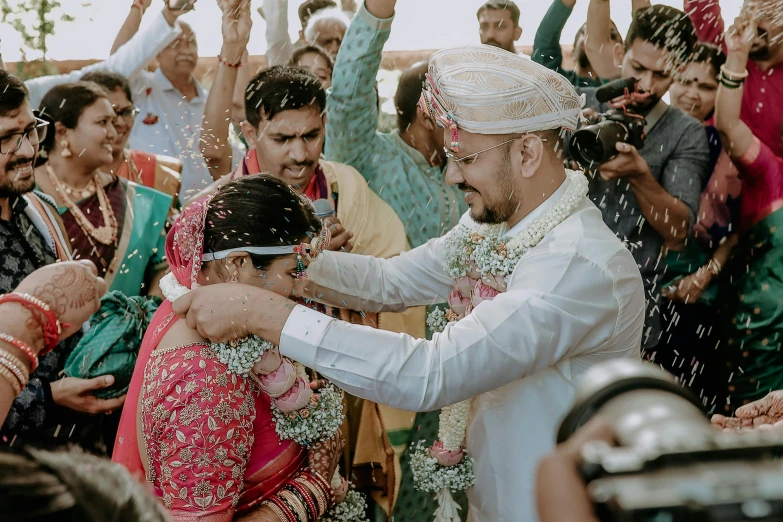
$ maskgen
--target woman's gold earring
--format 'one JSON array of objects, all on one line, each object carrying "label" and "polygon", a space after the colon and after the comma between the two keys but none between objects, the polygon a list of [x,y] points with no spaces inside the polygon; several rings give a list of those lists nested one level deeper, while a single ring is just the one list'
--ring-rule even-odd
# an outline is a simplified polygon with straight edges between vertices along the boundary
[{"label": "woman's gold earring", "polygon": [[62,140],[60,144],[62,149],[61,154],[62,158],[69,158],[73,156],[72,151],[70,150],[68,142],[66,140]]},{"label": "woman's gold earring", "polygon": [[235,283],[238,282],[238,271],[235,271],[232,275],[229,281]]}]

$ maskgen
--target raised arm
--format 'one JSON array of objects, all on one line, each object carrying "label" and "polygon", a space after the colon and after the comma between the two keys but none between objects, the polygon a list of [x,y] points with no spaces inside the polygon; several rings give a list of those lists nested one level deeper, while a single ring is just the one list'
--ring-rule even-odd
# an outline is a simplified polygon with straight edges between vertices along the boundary
[{"label": "raised arm", "polygon": [[263,0],[261,9],[259,7],[259,12],[266,21],[266,29],[265,34],[267,45],[267,60],[268,66],[281,65],[287,64],[290,60],[293,54],[294,46],[289,35],[288,10],[289,3],[288,0]]},{"label": "raised arm", "polygon": [[377,170],[364,168],[372,164],[377,148],[374,143],[377,138],[378,114],[378,101],[375,89],[376,79],[381,62],[383,47],[389,36],[396,0],[369,0],[359,10],[346,33],[334,67],[331,92],[327,102],[327,118],[325,148],[325,157],[329,160],[350,165],[366,176]]},{"label": "raised arm", "polygon": [[231,119],[235,89],[242,59],[245,52],[252,24],[249,0],[220,0],[221,8],[223,12],[222,25],[223,42],[220,55],[222,60],[218,67],[207,101],[203,118],[200,145],[202,155],[214,181],[231,172],[232,158],[232,150],[229,140],[229,126]]},{"label": "raised arm", "polygon": [[[110,54],[114,54],[137,33],[141,23],[144,14],[151,4],[152,0],[135,0],[131,7],[130,11],[113,44]],[[179,16],[191,10],[193,7],[179,11],[175,11],[168,8],[167,2],[163,10],[163,14],[167,21],[173,26]],[[168,2],[168,0],[163,1]]]},{"label": "raised arm", "polygon": [[[735,82],[728,79],[721,82],[717,94],[715,112],[715,122],[725,149],[733,160],[740,159],[750,148],[754,140],[754,136],[751,130],[740,118],[743,93],[743,83]],[[756,33],[756,24],[753,20],[745,22],[738,19],[728,32],[725,41],[728,51],[727,58],[724,68],[730,78],[740,78],[747,74],[748,55],[752,40]],[[734,88],[727,87],[724,81],[729,84],[737,86]]]},{"label": "raised arm", "polygon": [[573,10],[576,0],[553,0],[552,4],[539,25],[534,40],[534,48],[532,60],[554,71],[561,72],[563,58],[560,38],[564,27]]},{"label": "raised arm", "polygon": [[632,13],[634,13],[640,9],[643,9],[651,6],[652,5],[650,1],[651,0],[632,0]]},{"label": "raised arm", "polygon": [[75,82],[89,72],[96,70],[109,70],[130,78],[145,67],[168,45],[182,32],[177,24],[168,20],[165,14],[161,12],[149,27],[133,36],[130,41],[106,60],[66,74],[46,76],[29,80],[25,82],[30,92],[30,102],[33,107],[37,107],[45,94],[52,88],[61,84]]},{"label": "raised arm", "polygon": [[693,23],[700,41],[717,45],[725,49],[724,40],[724,33],[725,25],[722,16],[719,0],[684,0],[683,10],[689,17]]},{"label": "raised arm", "polygon": [[590,0],[587,16],[586,29],[585,50],[591,65],[598,76],[602,78],[611,79],[618,76],[618,69],[615,65],[614,58],[614,50],[615,44],[611,39],[611,23],[610,4],[609,0]]}]

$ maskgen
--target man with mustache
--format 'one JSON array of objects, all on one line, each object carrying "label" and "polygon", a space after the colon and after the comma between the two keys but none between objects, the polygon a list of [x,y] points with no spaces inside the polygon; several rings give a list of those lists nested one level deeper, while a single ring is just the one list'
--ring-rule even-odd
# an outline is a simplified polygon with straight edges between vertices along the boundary
[{"label": "man with mustache", "polygon": [[[198,45],[196,35],[188,24],[180,21],[181,33],[157,55],[158,69],[153,72],[144,70],[129,79],[135,104],[139,110],[129,141],[130,148],[158,155],[177,157],[182,162],[180,200],[182,202],[205,188],[220,176],[217,171],[210,171],[200,152],[200,133],[208,92],[194,75],[198,62]],[[131,38],[142,18],[138,18],[135,26],[120,35],[114,47],[122,43],[122,38]],[[229,65],[238,67],[241,63],[242,51],[237,59],[223,56]],[[233,155],[238,160],[243,154],[238,148]],[[184,12],[189,10],[196,4],[194,0]],[[148,5],[150,0],[143,0]]]},{"label": "man with mustache", "polygon": [[520,11],[519,7],[511,0],[489,0],[478,9],[477,16],[479,23],[480,38],[482,44],[494,46],[516,54],[515,43],[522,36],[522,29],[519,25]]},{"label": "man with mustache", "polygon": [[[582,25],[575,36],[573,48],[573,56],[575,64],[573,70],[567,70],[562,67],[563,58],[560,40],[562,32],[573,10],[576,0],[554,0],[541,22],[535,36],[532,59],[537,62],[563,75],[576,87],[597,87],[603,84],[607,79],[601,78],[594,70],[585,50],[585,34],[586,24]],[[611,30],[611,39],[613,43],[622,43],[622,39],[616,26],[612,21]]]},{"label": "man with mustache", "polygon": [[[779,156],[783,157],[783,106],[780,102],[783,98],[783,75],[780,70],[783,66],[783,3],[779,0],[746,0],[744,9],[755,11],[758,37],[753,41],[749,57],[742,101],[741,118],[751,129],[753,133]],[[724,39],[725,25],[722,18],[719,0],[684,0],[684,8],[696,28],[699,40],[716,44],[726,51]]]},{"label": "man with mustache", "polygon": [[[443,437],[456,438],[446,464],[462,454],[462,440],[474,460],[475,484],[467,490],[470,505],[467,520],[478,522],[536,521],[533,488],[536,461],[553,448],[557,425],[573,399],[573,388],[591,366],[610,359],[638,357],[644,317],[643,285],[633,257],[602,220],[601,214],[586,197],[587,183],[584,174],[563,168],[561,132],[576,129],[583,101],[565,78],[530,60],[491,46],[473,45],[439,51],[431,56],[421,111],[437,120],[447,151],[446,183],[466,189],[464,197],[470,208],[457,228],[391,260],[326,251],[310,264],[298,293],[320,301],[373,311],[399,311],[422,304],[449,301],[448,325],[430,340],[337,321],[257,288],[233,283],[196,288],[174,303],[174,311],[211,339],[242,338],[252,333],[279,345],[279,351],[313,369],[354,395],[409,411],[428,411],[471,400],[448,426],[442,423]],[[384,22],[393,16],[393,2],[366,0],[365,9]]]},{"label": "man with mustache", "polygon": [[[4,71],[0,72],[0,200],[0,294],[14,291],[22,280],[37,269],[60,260],[71,259],[70,245],[53,202],[44,195],[32,192],[35,185],[33,169],[40,145],[48,131],[47,123],[35,117],[29,102],[29,92],[22,81]],[[93,451],[99,451],[101,417],[91,417],[119,408],[124,399],[99,400],[92,393],[113,384],[113,377],[106,375],[91,379],[61,378],[66,360],[82,336],[77,333],[40,358],[38,368],[30,374],[29,383],[16,399],[0,431],[0,445],[32,445],[38,447],[52,447],[60,445],[77,444]]]},{"label": "man with mustache", "polygon": [[[673,83],[673,72],[689,56],[696,41],[696,34],[692,24],[682,11],[661,4],[636,10],[624,43],[612,44],[609,30],[611,23],[608,0],[591,0],[588,10],[586,49],[590,62],[599,76],[609,78],[617,76],[637,79],[639,92],[630,99],[615,100],[615,106],[622,107],[630,114],[644,117],[646,121],[644,146],[639,150],[627,143],[617,142],[615,155],[608,161],[595,167],[598,172],[591,179],[589,196],[601,210],[606,223],[631,250],[642,273],[648,302],[643,348],[649,351],[657,345],[662,335],[660,315],[660,287],[658,279],[665,267],[660,260],[661,247],[679,243],[687,235],[695,222],[701,189],[709,168],[709,152],[707,138],[701,123],[678,109],[669,106],[661,99]],[[581,89],[587,96],[586,106],[600,113],[606,112],[611,106],[597,102],[594,89]]]}]

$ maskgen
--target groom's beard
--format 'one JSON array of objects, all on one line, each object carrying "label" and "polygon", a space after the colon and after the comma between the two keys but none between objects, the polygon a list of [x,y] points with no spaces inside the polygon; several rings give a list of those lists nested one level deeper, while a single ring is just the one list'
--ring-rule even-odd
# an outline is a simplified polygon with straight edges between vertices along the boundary
[{"label": "groom's beard", "polygon": [[510,158],[507,151],[500,171],[497,177],[491,193],[481,193],[467,183],[462,183],[457,185],[461,191],[475,191],[481,197],[482,208],[476,212],[471,207],[471,216],[477,223],[492,224],[499,224],[508,221],[516,211],[520,204],[513,193],[513,179],[512,179]]}]

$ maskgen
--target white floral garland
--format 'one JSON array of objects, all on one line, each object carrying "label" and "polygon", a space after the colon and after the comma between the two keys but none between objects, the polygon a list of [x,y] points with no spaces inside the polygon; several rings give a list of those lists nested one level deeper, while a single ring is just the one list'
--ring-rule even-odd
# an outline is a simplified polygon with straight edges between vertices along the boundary
[{"label": "white floral garland", "polygon": [[[563,194],[555,205],[508,241],[503,236],[505,224],[483,225],[473,231],[461,224],[447,239],[446,270],[455,280],[455,289],[449,297],[450,310],[437,308],[428,315],[427,324],[434,333],[442,332],[450,324],[470,314],[474,307],[506,290],[507,281],[524,255],[577,209],[587,195],[588,181],[581,172],[567,171],[567,185]],[[411,455],[411,467],[416,487],[423,491],[437,491],[439,507],[435,514],[435,522],[459,522],[458,505],[451,496],[450,490],[463,490],[474,485],[474,460],[466,454],[464,444],[471,400],[467,400],[442,408],[439,419],[438,441],[428,448],[420,440]]]}]

